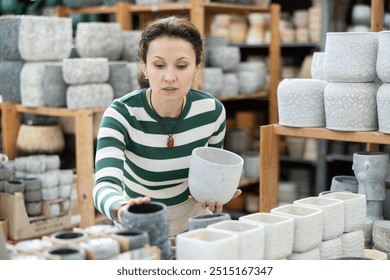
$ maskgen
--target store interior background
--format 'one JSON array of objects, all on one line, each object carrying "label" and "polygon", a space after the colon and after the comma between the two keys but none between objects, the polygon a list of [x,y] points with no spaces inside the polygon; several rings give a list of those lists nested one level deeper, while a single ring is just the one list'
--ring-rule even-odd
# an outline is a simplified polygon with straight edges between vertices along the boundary
[{"label": "store interior background", "polygon": [[[366,149],[365,145],[358,143],[308,139],[293,137],[285,137],[280,148],[281,155],[280,159],[281,167],[279,194],[281,198],[294,191],[292,200],[313,195],[318,195],[319,190],[325,190],[329,189],[332,178],[338,175],[353,175],[352,166],[352,153]],[[364,31],[370,29],[369,22],[365,24],[354,22],[354,8],[358,5],[365,5],[370,6],[371,0],[325,0],[321,1],[307,0],[292,1],[286,0],[272,0],[271,3],[277,3],[281,5],[281,26],[292,25],[294,15],[297,11],[308,10],[315,2],[320,4],[322,11],[321,25],[322,33],[321,40],[314,42],[286,42],[281,29],[281,63],[280,80],[287,78],[310,78],[310,63],[313,52],[324,51],[327,32]],[[268,117],[268,101],[263,99],[241,99],[239,100],[223,100],[228,114],[228,120],[238,112],[259,112],[257,125],[253,128],[251,150],[259,150],[259,125],[269,124]],[[62,1],[52,0],[33,1],[23,0],[0,0],[0,11],[2,15],[11,14],[56,16],[56,7]],[[243,195],[225,208],[234,215],[258,211],[259,199],[259,180],[253,180],[243,186]],[[62,168],[75,168],[75,155],[74,134],[64,132],[66,145],[61,155]],[[75,26],[79,22],[115,22],[115,17],[111,14],[85,14],[83,15],[71,15]],[[267,43],[259,45],[240,45],[242,61],[253,55],[259,55],[267,57],[269,51]],[[24,122],[32,121],[38,123],[46,122],[51,123],[59,120],[55,118],[23,114]],[[390,29],[390,1],[385,1],[385,7],[384,30]],[[390,153],[390,148],[386,145],[381,145],[380,149]],[[139,28],[137,15],[133,24],[135,28]]]}]

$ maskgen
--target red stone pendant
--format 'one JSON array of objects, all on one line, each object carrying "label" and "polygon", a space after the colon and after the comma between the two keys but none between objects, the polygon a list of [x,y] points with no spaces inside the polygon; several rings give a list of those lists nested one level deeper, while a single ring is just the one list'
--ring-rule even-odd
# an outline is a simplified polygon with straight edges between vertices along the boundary
[{"label": "red stone pendant", "polygon": [[167,140],[167,147],[170,148],[174,147],[174,138],[171,136],[169,136]]}]

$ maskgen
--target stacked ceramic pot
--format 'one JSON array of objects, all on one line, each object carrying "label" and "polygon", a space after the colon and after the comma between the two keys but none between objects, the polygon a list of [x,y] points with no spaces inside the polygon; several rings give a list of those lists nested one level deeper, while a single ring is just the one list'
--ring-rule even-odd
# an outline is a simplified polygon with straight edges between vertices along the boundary
[{"label": "stacked ceramic pot", "polygon": [[3,101],[18,103],[31,107],[45,106],[60,107],[65,105],[66,86],[62,78],[61,71],[61,61],[70,55],[72,47],[72,22],[70,18],[47,17],[43,16],[38,17],[34,16],[13,16],[4,16],[0,18],[0,51],[1,55],[0,74],[0,90],[2,94]]},{"label": "stacked ceramic pot", "polygon": [[326,34],[326,38],[324,64],[324,74],[328,84],[325,89],[324,98],[326,125],[327,129],[343,131],[373,131],[378,129],[377,106],[376,96],[378,88],[376,66],[377,59],[379,34],[375,32],[331,32]]}]

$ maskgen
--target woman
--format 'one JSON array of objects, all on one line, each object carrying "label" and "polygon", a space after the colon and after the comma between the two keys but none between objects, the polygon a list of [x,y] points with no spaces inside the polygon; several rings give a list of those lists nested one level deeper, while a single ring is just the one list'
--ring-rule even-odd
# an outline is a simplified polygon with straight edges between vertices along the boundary
[{"label": "woman", "polygon": [[[222,203],[213,201],[204,201],[196,202],[190,195],[188,185],[188,172],[192,150],[197,147],[208,146],[222,148],[225,134],[225,110],[222,104],[210,94],[190,88],[199,73],[203,56],[203,42],[199,32],[194,25],[184,18],[169,17],[151,22],[143,32],[138,55],[140,70],[138,77],[141,88],[113,102],[104,114],[98,136],[96,159],[96,181],[94,189],[94,202],[97,209],[112,220],[120,223],[123,212],[130,205],[147,203],[151,200],[162,202],[168,206],[170,221],[170,235],[173,236],[187,229],[189,217],[208,214],[212,211],[222,212]],[[235,197],[242,192],[237,190]]]}]

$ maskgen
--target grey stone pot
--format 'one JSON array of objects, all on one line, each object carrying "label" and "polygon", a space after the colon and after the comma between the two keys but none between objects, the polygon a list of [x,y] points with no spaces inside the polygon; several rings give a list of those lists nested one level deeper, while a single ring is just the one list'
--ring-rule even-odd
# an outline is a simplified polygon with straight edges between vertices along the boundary
[{"label": "grey stone pot", "polygon": [[141,248],[149,244],[149,237],[148,233],[144,231],[130,230],[123,230],[116,232],[112,233],[112,237],[117,240],[119,241],[121,248],[121,252],[124,252],[136,249]]},{"label": "grey stone pot", "polygon": [[4,191],[7,193],[12,194],[16,194],[14,193],[19,192],[23,193],[25,188],[25,183],[20,179],[10,179],[11,180],[7,180],[5,183]]},{"label": "grey stone pot", "polygon": [[333,176],[330,189],[332,191],[348,191],[354,193],[358,193],[358,182],[355,176],[341,175],[337,176]]},{"label": "grey stone pot", "polygon": [[27,202],[25,203],[26,209],[28,216],[37,216],[41,215],[42,211],[42,202],[40,201],[38,202]]},{"label": "grey stone pot", "polygon": [[73,110],[84,109],[103,108],[107,108],[111,103],[113,101],[114,95],[113,89],[111,85],[107,83],[102,83],[98,84],[94,84],[74,85],[67,87],[67,108]]},{"label": "grey stone pot", "polygon": [[158,202],[151,202],[145,204],[129,206],[123,215],[122,223],[127,229],[132,230],[144,231],[148,233],[150,240],[150,244],[159,247],[162,251],[161,245],[168,240],[169,236],[169,216],[167,207],[165,204]]},{"label": "grey stone pot", "polygon": [[367,217],[373,221],[382,220],[384,220],[383,213],[383,206],[384,200],[376,200],[378,201],[372,200],[368,200],[366,201],[367,207],[366,209],[367,213]]},{"label": "grey stone pot", "polygon": [[1,167],[0,168],[0,180],[6,180],[11,178],[13,174],[13,170],[7,167],[3,167],[5,166]]},{"label": "grey stone pot", "polygon": [[66,93],[67,85],[63,79],[62,69],[62,65],[46,65],[45,70],[43,76],[43,98],[45,106],[52,107],[66,107]]},{"label": "grey stone pot", "polygon": [[[21,82],[20,74],[25,62],[23,61],[2,61],[0,64],[0,90],[2,97],[3,102],[21,103],[21,90],[20,92]],[[1,43],[1,38],[0,41]]]},{"label": "grey stone pot", "polygon": [[79,246],[59,246],[61,247],[56,247],[46,250],[45,254],[50,258],[58,258],[62,260],[85,260],[86,258],[86,253],[85,249]]}]

